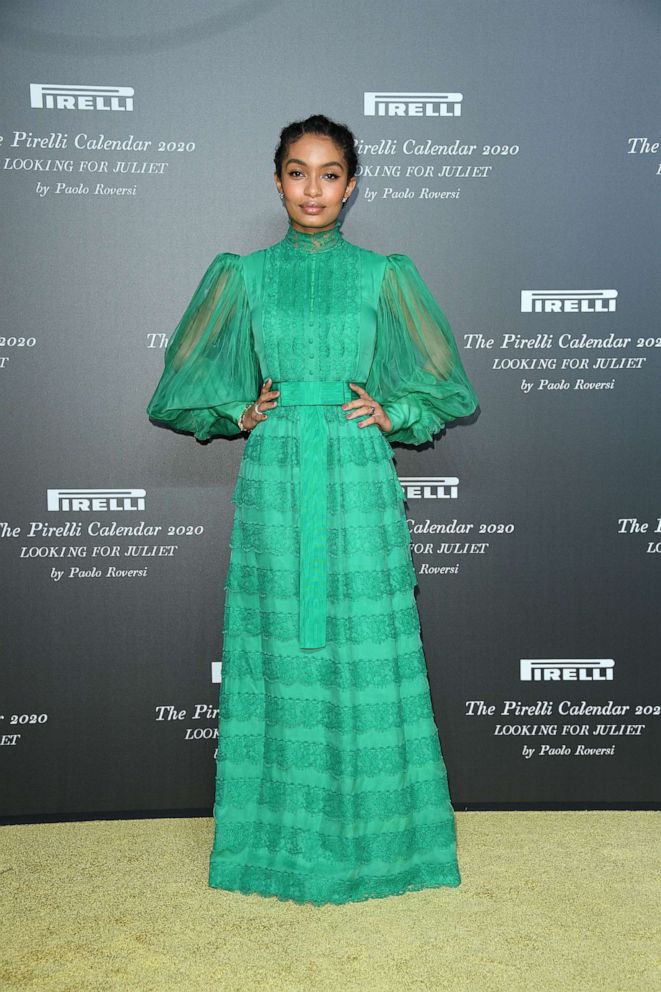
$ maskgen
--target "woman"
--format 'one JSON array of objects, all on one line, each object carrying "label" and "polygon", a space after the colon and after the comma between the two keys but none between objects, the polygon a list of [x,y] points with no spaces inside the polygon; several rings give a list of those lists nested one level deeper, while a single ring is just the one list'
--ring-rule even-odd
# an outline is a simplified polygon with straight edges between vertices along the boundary
[{"label": "woman", "polygon": [[403,499],[389,442],[421,443],[432,439],[449,420],[472,413],[477,404],[446,319],[410,259],[402,254],[382,255],[347,242],[340,232],[339,214],[355,188],[357,162],[353,134],[345,127],[319,114],[283,128],[275,155],[275,182],[290,222],[281,241],[245,256],[223,252],[213,259],[167,347],[163,374],[146,411],[152,419],[204,439],[248,432],[232,502],[235,506],[225,593],[214,840],[209,873],[209,886],[318,904],[356,901],[430,887],[459,885],[454,816],[430,695],[414,591],[416,583]]}]

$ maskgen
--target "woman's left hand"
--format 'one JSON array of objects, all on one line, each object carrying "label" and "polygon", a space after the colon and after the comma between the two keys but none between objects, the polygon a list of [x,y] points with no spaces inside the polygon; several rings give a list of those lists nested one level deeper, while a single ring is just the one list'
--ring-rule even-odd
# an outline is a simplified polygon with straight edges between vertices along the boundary
[{"label": "woman's left hand", "polygon": [[371,424],[376,424],[384,433],[388,433],[392,428],[392,422],[380,404],[369,395],[364,388],[353,383],[349,383],[350,387],[359,394],[359,398],[350,401],[342,405],[343,410],[353,411],[347,415],[347,419],[353,419],[361,415],[368,414],[367,418],[358,423],[358,427],[362,428]]}]

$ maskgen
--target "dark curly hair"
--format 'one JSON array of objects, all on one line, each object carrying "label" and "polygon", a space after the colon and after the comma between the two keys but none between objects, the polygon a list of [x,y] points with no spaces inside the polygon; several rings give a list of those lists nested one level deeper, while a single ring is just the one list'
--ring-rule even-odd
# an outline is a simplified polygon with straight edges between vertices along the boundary
[{"label": "dark curly hair", "polygon": [[329,137],[342,151],[347,165],[348,179],[352,178],[356,173],[358,165],[358,158],[355,146],[355,139],[353,133],[346,125],[332,121],[324,115],[319,114],[310,116],[303,121],[291,122],[283,128],[280,134],[279,143],[275,151],[274,158],[275,171],[280,179],[282,178],[282,165],[290,145],[305,134],[315,134]]}]

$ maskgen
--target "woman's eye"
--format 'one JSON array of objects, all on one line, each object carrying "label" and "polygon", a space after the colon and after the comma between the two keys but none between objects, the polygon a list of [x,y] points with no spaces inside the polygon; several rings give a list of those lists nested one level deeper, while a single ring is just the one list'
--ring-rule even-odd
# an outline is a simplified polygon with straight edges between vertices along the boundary
[{"label": "woman's eye", "polygon": [[[288,174],[291,176],[302,175],[301,171],[293,169],[294,170],[290,170]],[[334,180],[339,178],[339,175],[331,172],[324,175]]]}]

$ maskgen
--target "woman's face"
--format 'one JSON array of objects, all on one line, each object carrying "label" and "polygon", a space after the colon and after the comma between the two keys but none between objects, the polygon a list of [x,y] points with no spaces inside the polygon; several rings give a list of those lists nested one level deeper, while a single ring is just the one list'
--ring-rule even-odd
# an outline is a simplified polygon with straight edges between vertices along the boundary
[{"label": "woman's face", "polygon": [[347,179],[347,166],[341,149],[327,136],[313,134],[307,134],[289,145],[282,164],[282,181],[275,173],[275,180],[278,191],[284,194],[283,203],[295,229],[306,232],[323,231],[333,227],[342,208],[342,200],[349,197],[356,183],[356,178]]}]

